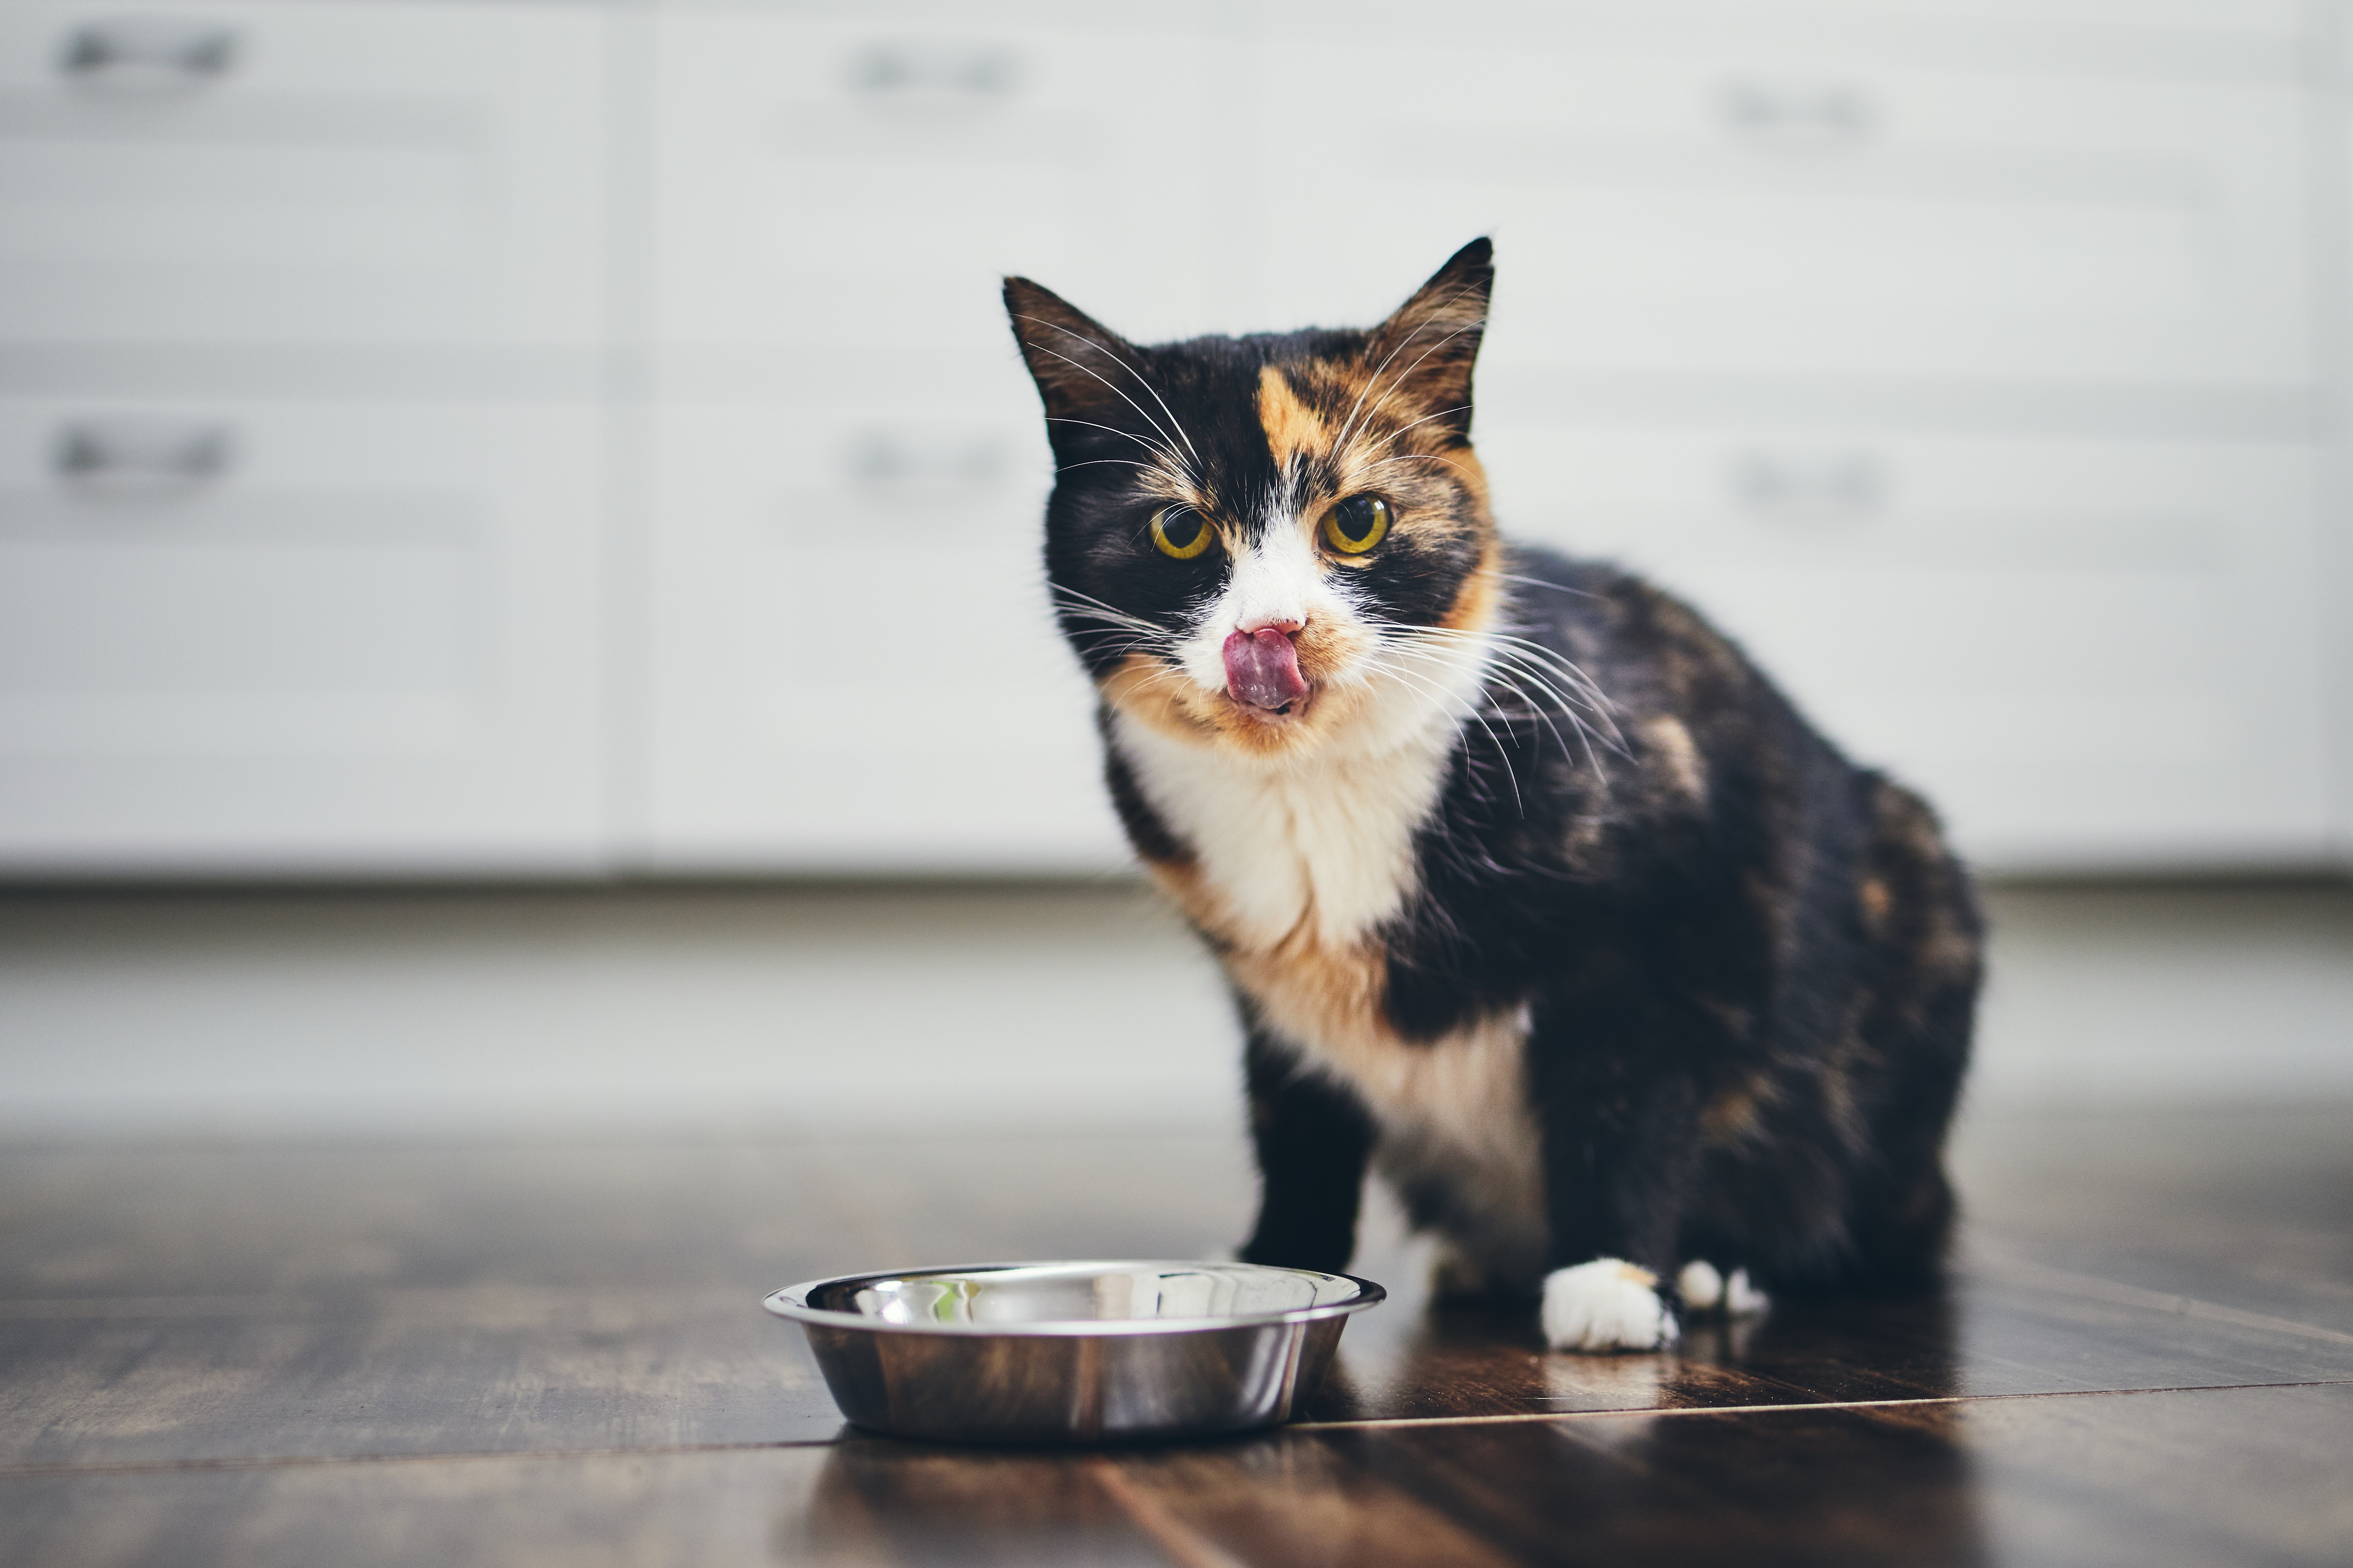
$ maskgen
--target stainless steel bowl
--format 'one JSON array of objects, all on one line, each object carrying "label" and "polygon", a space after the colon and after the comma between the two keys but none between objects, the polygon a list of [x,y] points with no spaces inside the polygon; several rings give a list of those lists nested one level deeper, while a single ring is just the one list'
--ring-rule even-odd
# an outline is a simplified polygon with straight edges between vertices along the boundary
[{"label": "stainless steel bowl", "polygon": [[1348,1315],[1382,1302],[1382,1287],[1350,1276],[1241,1264],[1160,1261],[991,1264],[848,1277],[794,1285],[765,1299],[767,1310],[801,1323],[842,1415],[859,1426],[902,1436],[981,1442],[1092,1441],[1236,1433],[1278,1424],[1296,1416],[1324,1375]]}]

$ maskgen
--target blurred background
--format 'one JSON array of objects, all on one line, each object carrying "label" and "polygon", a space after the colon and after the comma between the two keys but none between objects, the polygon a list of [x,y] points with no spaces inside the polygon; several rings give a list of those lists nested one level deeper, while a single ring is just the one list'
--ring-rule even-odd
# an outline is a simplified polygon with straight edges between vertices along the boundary
[{"label": "blurred background", "polygon": [[1997,937],[1977,1103],[2032,1106],[2353,1098],[2353,529],[2347,489],[2352,7],[2335,0],[1366,0],[805,4],[781,0],[9,0],[0,47],[0,1132],[1233,1124],[1239,1073],[1215,972],[1138,885],[1097,784],[1088,690],[1049,629],[1036,552],[1048,452],[995,292],[1002,272],[1028,273],[1134,338],[1377,320],[1464,240],[1492,233],[1501,269],[1474,430],[1507,531],[1650,571],[1733,629],[1848,750],[1926,788],[1988,880]]}]

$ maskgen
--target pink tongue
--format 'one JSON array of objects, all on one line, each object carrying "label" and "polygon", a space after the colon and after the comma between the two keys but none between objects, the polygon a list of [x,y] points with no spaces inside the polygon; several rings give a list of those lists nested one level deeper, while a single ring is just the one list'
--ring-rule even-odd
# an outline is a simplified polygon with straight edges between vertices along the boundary
[{"label": "pink tongue", "polygon": [[1266,710],[1279,710],[1305,693],[1307,689],[1298,668],[1294,648],[1290,637],[1275,627],[1264,627],[1254,633],[1232,632],[1222,646],[1229,693],[1241,703]]}]

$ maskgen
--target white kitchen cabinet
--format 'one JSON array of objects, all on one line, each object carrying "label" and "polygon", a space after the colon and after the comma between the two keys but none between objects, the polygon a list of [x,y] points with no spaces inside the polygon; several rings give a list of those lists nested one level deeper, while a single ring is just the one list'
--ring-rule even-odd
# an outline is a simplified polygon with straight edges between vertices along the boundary
[{"label": "white kitchen cabinet", "polygon": [[1845,749],[1925,788],[1981,864],[2007,870],[2064,870],[2103,866],[2313,863],[2327,850],[2316,453],[2298,445],[1960,439],[1871,433],[1602,428],[1531,423],[1482,432],[1499,514],[1514,535],[1632,565],[1710,612]]},{"label": "white kitchen cabinet", "polygon": [[[1501,277],[1484,359],[1491,370],[1577,376],[1843,378],[2242,388],[2310,383],[2320,372],[2312,305],[2308,89],[2296,63],[2295,22],[2258,6],[2235,32],[2214,12],[2178,7],[2132,22],[2113,7],[2064,6],[2034,20],[2006,7],[1638,6],[1467,6],[1441,28],[1336,25],[1332,7],[1307,0],[1269,0],[1260,74],[1263,324],[1376,315],[1416,276],[1479,233],[1497,237]],[[2201,37],[2184,18],[2216,35],[2211,62],[2189,52]]]},{"label": "white kitchen cabinet", "polygon": [[607,14],[596,6],[157,0],[129,7],[93,0],[14,0],[0,11],[0,343],[594,346],[604,334],[608,146],[605,97]]},{"label": "white kitchen cabinet", "polygon": [[1110,867],[1124,856],[1098,781],[1091,691],[1052,631],[1039,561],[1046,445],[996,293],[1001,273],[1027,273],[1137,339],[1374,321],[1465,239],[1493,233],[1502,266],[1477,429],[1508,530],[1641,565],[1722,618],[1844,745],[1926,787],[1986,865],[2015,870],[2318,863],[2346,841],[2345,565],[2340,431],[2322,427],[2343,373],[2339,86],[2314,58],[2348,13],[2330,0],[1271,0],[1165,5],[933,0],[19,0],[0,9],[0,875],[1055,870]]},{"label": "white kitchen cabinet", "polygon": [[660,16],[656,32],[652,334],[673,368],[786,349],[769,383],[790,395],[823,395],[839,386],[881,387],[921,399],[928,376],[962,377],[1009,359],[1012,343],[996,291],[1005,273],[1032,275],[1145,339],[1209,329],[1207,268],[1217,224],[1216,111],[1201,35],[1140,9],[1102,8],[1090,26],[1039,26],[1004,7],[928,19],[843,20],[776,11],[672,11]]},{"label": "white kitchen cabinet", "polygon": [[642,856],[662,870],[1074,870],[1116,866],[1124,854],[1099,780],[1092,689],[1052,627],[1042,567],[1043,444],[1015,371],[992,415],[911,398],[790,406],[665,408],[657,418],[653,454],[650,724]]},{"label": "white kitchen cabinet", "polygon": [[601,607],[600,415],[578,409],[172,403],[0,403],[0,868],[11,875],[587,870],[606,860]]},{"label": "white kitchen cabinet", "polygon": [[653,417],[646,773],[636,855],[661,869],[1075,870],[1118,865],[1124,853],[1098,779],[1091,690],[1051,627],[1040,562],[1047,464],[1040,416],[997,293],[1004,273],[1033,275],[1142,339],[1223,326],[1208,315],[1217,142],[1204,37],[1183,9],[1103,8],[1050,21],[1029,8],[900,8],[881,16],[679,6],[656,24],[652,324],[660,399]]}]

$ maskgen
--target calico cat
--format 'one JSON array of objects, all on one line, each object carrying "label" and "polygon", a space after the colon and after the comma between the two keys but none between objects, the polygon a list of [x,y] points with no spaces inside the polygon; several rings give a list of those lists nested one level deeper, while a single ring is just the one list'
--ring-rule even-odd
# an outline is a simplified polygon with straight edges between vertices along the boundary
[{"label": "calico cat", "polygon": [[1045,560],[1061,630],[1096,683],[1108,788],[1137,854],[1220,960],[1239,1005],[1262,1204],[1244,1259],[1336,1271],[1349,1263],[1366,1166],[1391,1181],[1414,1224],[1440,1236],[1441,1291],[1536,1299],[1550,1344],[1586,1351],[1656,1348],[1678,1338],[1680,1311],[1753,1309],[1766,1293],[1920,1286],[1937,1273],[1954,1211],[1941,1150],[1967,1059],[1981,958],[1973,890],[1919,797],[1841,757],[1727,639],[1681,602],[1620,571],[1504,542],[1471,441],[1472,375],[1493,279],[1489,243],[1465,247],[1380,326],[1134,345],[1027,279],[1004,284],[1017,341],[1043,400],[1058,476],[1047,508]]}]

